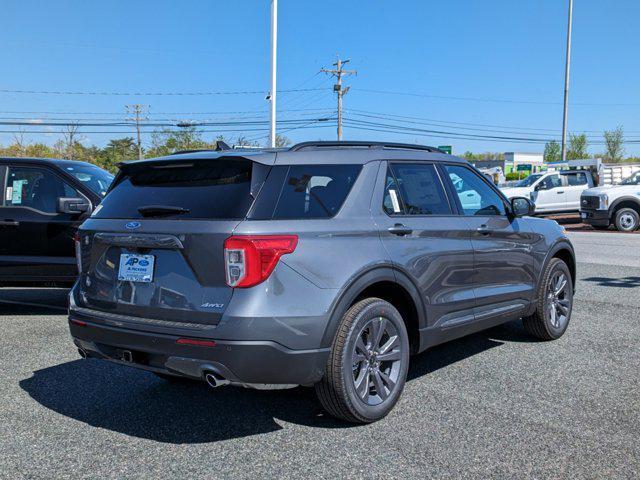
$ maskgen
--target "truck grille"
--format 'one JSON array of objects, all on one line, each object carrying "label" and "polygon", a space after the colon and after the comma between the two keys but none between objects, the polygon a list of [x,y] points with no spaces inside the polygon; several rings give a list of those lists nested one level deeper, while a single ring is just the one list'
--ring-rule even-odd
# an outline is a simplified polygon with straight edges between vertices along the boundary
[{"label": "truck grille", "polygon": [[591,196],[583,196],[581,197],[580,208],[583,209],[598,209],[599,205],[599,197]]}]

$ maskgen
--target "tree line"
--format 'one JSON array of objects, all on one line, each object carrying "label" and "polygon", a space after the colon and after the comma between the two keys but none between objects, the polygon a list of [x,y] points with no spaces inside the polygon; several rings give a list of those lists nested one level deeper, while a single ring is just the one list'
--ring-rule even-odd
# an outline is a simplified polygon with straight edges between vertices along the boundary
[{"label": "tree line", "polygon": [[[15,134],[12,143],[6,146],[0,145],[0,157],[25,157],[60,158],[80,160],[92,163],[112,172],[116,172],[118,163],[138,159],[138,146],[133,137],[127,137],[112,139],[102,148],[92,145],[84,145],[79,132],[69,129],[63,132],[63,138],[55,142],[52,146],[41,142],[26,142],[20,133]],[[205,140],[201,131],[194,127],[186,127],[178,131],[168,129],[158,130],[152,133],[148,147],[143,148],[143,158],[149,158],[167,155],[183,150],[214,149],[217,141],[221,141],[238,146],[258,147],[259,143],[240,135],[233,142],[221,135],[212,140]],[[276,136],[276,146],[283,147],[291,143],[289,139],[281,135]]]},{"label": "tree line", "polygon": [[[127,137],[112,139],[102,148],[92,145],[85,145],[77,129],[70,128],[63,132],[63,137],[52,146],[39,142],[26,142],[20,133],[15,134],[13,142],[6,146],[0,145],[0,157],[34,157],[75,159],[90,162],[115,173],[119,162],[137,159],[138,153],[137,144],[133,137]],[[195,125],[178,131],[167,129],[157,130],[152,133],[148,147],[143,148],[143,158],[149,158],[167,155],[181,150],[202,149],[215,149],[217,140],[240,146],[258,147],[259,143],[241,135],[233,141],[226,139],[222,134],[211,140],[205,140],[201,131]],[[593,155],[611,163],[622,162],[640,162],[640,157],[624,157],[624,133],[621,126],[613,130],[603,132],[605,152]],[[567,147],[567,160],[590,158],[588,138],[585,134],[570,134]],[[556,140],[546,143],[544,151],[544,160],[548,162],[559,161],[561,157],[561,146]],[[470,161],[495,160],[504,160],[504,154],[493,152],[475,153],[468,151],[461,156]],[[276,142],[277,147],[284,147],[291,143],[289,139],[281,135],[277,135]]]},{"label": "tree line", "polygon": [[[605,131],[603,135],[605,151],[595,155],[590,155],[588,151],[589,143],[586,134],[570,134],[568,139],[567,148],[567,160],[584,159],[594,157],[601,158],[603,161],[612,163],[640,161],[638,157],[625,157],[624,140],[624,129],[620,126],[615,129],[610,131]],[[561,161],[561,146],[556,140],[546,143],[544,151],[544,160],[547,162]]]},{"label": "tree line", "polygon": [[[640,163],[640,157],[632,156],[625,157],[624,140],[624,132],[622,127],[618,127],[610,131],[605,131],[603,135],[604,143],[604,152],[599,153],[592,155],[589,152],[589,142],[586,134],[570,134],[567,143],[567,159],[570,160],[592,158],[592,157],[599,158],[608,163]],[[553,162],[561,160],[561,144],[554,140],[545,144],[543,157],[546,162]],[[504,154],[493,152],[475,153],[468,151],[461,156],[470,161],[495,160],[504,160]]]}]

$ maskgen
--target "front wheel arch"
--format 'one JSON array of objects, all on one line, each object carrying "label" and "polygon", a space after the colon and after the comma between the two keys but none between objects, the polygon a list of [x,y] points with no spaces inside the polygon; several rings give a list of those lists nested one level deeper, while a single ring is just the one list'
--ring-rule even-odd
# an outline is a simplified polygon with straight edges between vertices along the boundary
[{"label": "front wheel arch", "polygon": [[537,276],[536,288],[542,280],[542,276],[552,258],[559,258],[565,262],[570,270],[573,287],[575,292],[577,279],[577,270],[574,250],[568,240],[562,239],[552,246],[552,247],[548,252],[541,266]]}]

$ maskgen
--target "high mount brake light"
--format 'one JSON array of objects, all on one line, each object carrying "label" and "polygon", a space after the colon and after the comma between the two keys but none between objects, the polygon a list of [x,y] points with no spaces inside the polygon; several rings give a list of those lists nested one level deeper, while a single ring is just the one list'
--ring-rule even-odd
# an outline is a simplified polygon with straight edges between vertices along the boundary
[{"label": "high mount brake light", "polygon": [[227,238],[224,244],[224,252],[227,284],[232,287],[245,288],[254,286],[266,280],[274,269],[280,257],[284,254],[292,253],[296,248],[298,239],[297,235],[267,235],[263,236],[239,235]]}]

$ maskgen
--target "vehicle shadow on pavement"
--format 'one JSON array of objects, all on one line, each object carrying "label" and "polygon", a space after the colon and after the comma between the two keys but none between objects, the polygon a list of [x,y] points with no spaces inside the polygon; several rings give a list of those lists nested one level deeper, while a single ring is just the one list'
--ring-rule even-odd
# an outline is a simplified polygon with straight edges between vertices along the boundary
[{"label": "vehicle shadow on pavement", "polygon": [[581,279],[584,281],[596,283],[600,286],[608,287],[629,288],[635,288],[640,287],[640,277],[634,276],[629,276],[622,278],[600,277],[592,277]]},{"label": "vehicle shadow on pavement", "polygon": [[60,288],[0,288],[0,314],[5,315],[58,315],[65,314],[67,309],[67,301],[68,289]]},{"label": "vehicle shadow on pavement", "polygon": [[[84,360],[79,359],[36,371],[31,378],[20,381],[20,387],[41,405],[65,416],[93,426],[136,437],[177,444],[206,443],[277,431],[283,428],[282,422],[320,428],[342,428],[355,426],[334,419],[322,411],[311,388],[274,391],[262,391],[231,387],[223,387],[213,390],[202,382],[185,381],[169,382],[158,378],[150,373],[94,359]],[[518,330],[498,327],[490,330],[439,346],[412,358],[408,380],[413,380],[505,343],[494,339],[521,335]]]}]

